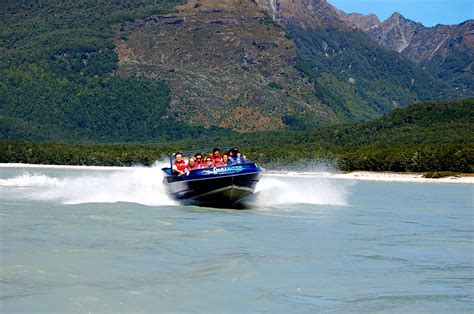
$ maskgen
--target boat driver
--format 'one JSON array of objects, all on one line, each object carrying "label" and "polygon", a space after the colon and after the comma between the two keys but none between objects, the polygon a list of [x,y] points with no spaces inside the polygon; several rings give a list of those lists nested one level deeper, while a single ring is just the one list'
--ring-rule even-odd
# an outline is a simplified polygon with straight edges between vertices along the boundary
[{"label": "boat driver", "polygon": [[172,169],[173,173],[178,175],[180,176],[185,174],[186,164],[184,160],[183,155],[180,153],[176,153],[175,156],[175,160],[173,164]]}]

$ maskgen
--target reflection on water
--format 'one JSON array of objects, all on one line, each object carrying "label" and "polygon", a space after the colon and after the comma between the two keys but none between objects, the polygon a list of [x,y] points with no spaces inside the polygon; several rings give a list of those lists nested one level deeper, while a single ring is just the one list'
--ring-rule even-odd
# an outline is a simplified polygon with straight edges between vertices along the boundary
[{"label": "reflection on water", "polygon": [[259,195],[252,201],[252,210],[241,211],[178,206],[164,195],[159,171],[141,168],[125,171],[109,171],[22,169],[0,169],[0,284],[2,312],[154,312],[161,311],[238,312],[261,311],[273,312],[318,311],[472,312],[474,268],[472,194],[472,185],[355,182],[314,177],[292,178],[266,176],[259,186]]}]

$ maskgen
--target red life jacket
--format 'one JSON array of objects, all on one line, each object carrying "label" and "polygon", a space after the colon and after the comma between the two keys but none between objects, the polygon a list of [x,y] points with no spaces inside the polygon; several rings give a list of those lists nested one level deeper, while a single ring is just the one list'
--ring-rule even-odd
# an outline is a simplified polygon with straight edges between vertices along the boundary
[{"label": "red life jacket", "polygon": [[204,164],[202,157],[199,161],[199,159],[196,159],[196,165],[200,166],[200,165]]},{"label": "red life jacket", "polygon": [[226,165],[222,160],[220,161],[214,162],[215,167],[219,167],[226,166]]},{"label": "red life jacket", "polygon": [[190,170],[189,171],[197,169],[199,169],[199,167],[198,163],[195,163],[194,166],[190,166],[189,164],[186,165],[186,169]]},{"label": "red life jacket", "polygon": [[209,155],[209,156],[215,165],[216,164],[222,162],[222,156],[220,154],[216,157],[213,154]]},{"label": "red life jacket", "polygon": [[207,162],[205,163],[200,166],[200,168],[205,169],[211,168],[215,167],[213,162],[212,164],[208,166],[207,163]]},{"label": "red life jacket", "polygon": [[184,171],[186,167],[186,164],[184,160],[181,160],[181,162],[179,162],[175,160],[174,163],[174,164],[177,168],[178,171]]}]

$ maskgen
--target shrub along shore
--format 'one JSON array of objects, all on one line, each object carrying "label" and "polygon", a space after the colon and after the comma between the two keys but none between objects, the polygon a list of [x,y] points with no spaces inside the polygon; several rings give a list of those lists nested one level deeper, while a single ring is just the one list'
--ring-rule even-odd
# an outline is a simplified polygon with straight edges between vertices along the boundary
[{"label": "shrub along shore", "polygon": [[[260,149],[256,146],[242,147],[243,152],[250,158],[268,169],[275,170],[289,170],[302,169],[321,162],[328,164],[342,171],[354,171],[358,170],[373,171],[412,172],[437,172],[441,171],[469,173],[474,172],[474,144],[457,145],[447,144],[436,145],[394,146],[332,147],[328,148],[320,147],[308,147],[288,146]],[[168,145],[126,145],[122,144],[92,145],[80,145],[49,143],[38,143],[22,141],[1,141],[0,146],[0,163],[18,163],[60,165],[115,166],[132,166],[136,165],[151,166],[157,161],[165,160],[170,153],[183,149],[191,149],[192,147],[179,147]]]}]

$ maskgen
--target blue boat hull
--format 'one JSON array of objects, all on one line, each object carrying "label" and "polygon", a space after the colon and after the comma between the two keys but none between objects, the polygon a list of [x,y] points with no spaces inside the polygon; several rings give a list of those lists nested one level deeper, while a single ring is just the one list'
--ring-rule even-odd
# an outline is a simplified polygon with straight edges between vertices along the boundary
[{"label": "blue boat hull", "polygon": [[[188,175],[179,176],[169,175],[165,177],[164,182],[169,194],[175,199],[186,205],[192,205],[216,207],[227,207],[232,208],[241,207],[243,199],[253,193],[258,182],[262,175],[262,169],[253,163],[251,164],[246,164],[195,170],[191,171]],[[162,169],[168,173],[167,169]]]}]

